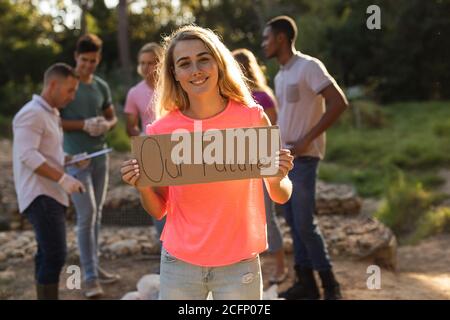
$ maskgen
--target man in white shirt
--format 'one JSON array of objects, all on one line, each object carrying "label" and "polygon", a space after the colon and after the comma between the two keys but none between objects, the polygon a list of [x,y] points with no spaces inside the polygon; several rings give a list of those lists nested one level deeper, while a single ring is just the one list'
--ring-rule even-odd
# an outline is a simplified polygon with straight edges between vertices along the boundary
[{"label": "man in white shirt", "polygon": [[285,16],[279,16],[269,21],[264,30],[262,47],[267,58],[276,58],[280,65],[280,69],[275,78],[275,91],[279,105],[278,123],[283,146],[289,148],[295,157],[293,170],[289,173],[293,186],[293,192],[291,198],[283,207],[287,222],[290,226],[294,245],[295,270],[297,275],[297,282],[289,289],[279,295],[289,300],[300,299],[320,299],[320,294],[314,276],[314,270],[318,271],[324,290],[324,299],[341,299],[340,287],[334,276],[324,240],[317,225],[314,220],[315,204],[315,184],[319,162],[325,155],[325,130],[332,125],[346,108],[348,104],[342,91],[320,60],[299,52],[295,48],[295,41],[297,34],[297,26],[292,18]]},{"label": "man in white shirt", "polygon": [[68,194],[75,192],[85,192],[84,186],[80,181],[64,173],[64,163],[72,157],[64,155],[62,146],[63,138],[59,110],[74,98],[78,85],[78,78],[71,66],[61,63],[57,63],[48,68],[44,76],[44,86],[41,95],[33,95],[33,99],[21,108],[13,120],[13,174],[20,212],[29,219],[35,232],[38,247],[38,251],[35,257],[35,274],[38,299],[58,299],[58,288],[59,276],[65,262],[66,252],[65,209],[69,205]]}]

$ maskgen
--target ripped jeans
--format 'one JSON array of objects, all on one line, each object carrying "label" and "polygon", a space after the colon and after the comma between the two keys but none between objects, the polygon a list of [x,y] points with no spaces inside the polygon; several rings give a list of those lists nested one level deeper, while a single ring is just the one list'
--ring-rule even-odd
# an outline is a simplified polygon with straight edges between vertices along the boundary
[{"label": "ripped jeans", "polygon": [[259,256],[230,265],[221,267],[204,267],[190,264],[182,261],[172,256],[163,248],[161,255],[160,282],[160,294],[159,298],[162,300],[205,300],[211,290],[214,300],[262,300],[263,286],[260,262]]}]

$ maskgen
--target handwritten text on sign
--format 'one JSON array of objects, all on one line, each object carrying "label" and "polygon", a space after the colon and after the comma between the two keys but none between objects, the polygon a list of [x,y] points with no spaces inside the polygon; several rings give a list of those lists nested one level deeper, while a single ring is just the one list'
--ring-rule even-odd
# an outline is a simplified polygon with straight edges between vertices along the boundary
[{"label": "handwritten text on sign", "polygon": [[278,167],[275,162],[276,152],[280,147],[279,129],[276,125],[271,127],[245,128],[218,130],[213,130],[189,132],[181,129],[177,130],[171,134],[132,137],[132,151],[134,156],[138,161],[141,171],[140,179],[136,182],[138,186],[161,186],[204,183],[218,181],[234,180],[274,176],[278,174]]}]

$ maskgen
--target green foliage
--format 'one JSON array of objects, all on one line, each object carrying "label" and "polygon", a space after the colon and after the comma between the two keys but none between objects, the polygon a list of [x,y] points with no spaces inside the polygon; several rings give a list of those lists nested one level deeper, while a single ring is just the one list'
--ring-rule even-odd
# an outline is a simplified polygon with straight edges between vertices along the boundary
[{"label": "green foliage", "polygon": [[[445,36],[450,33],[450,21],[446,14],[450,9],[450,0],[400,0],[396,1],[380,0],[343,1],[339,0],[273,0],[269,1],[253,0],[180,0],[177,6],[170,0],[147,0],[148,6],[140,13],[128,12],[131,57],[134,63],[137,51],[146,42],[160,40],[179,26],[188,23],[193,23],[216,30],[230,49],[241,47],[249,48],[267,67],[268,76],[272,80],[278,69],[275,59],[268,61],[264,58],[260,47],[262,32],[267,21],[275,15],[288,14],[296,20],[299,30],[296,46],[303,52],[323,60],[329,71],[343,87],[360,85],[370,89],[370,97],[386,101],[412,99],[448,99],[450,95],[450,76],[447,71],[450,67],[450,38]],[[29,79],[36,85],[41,82],[43,71],[53,62],[60,61],[73,64],[73,51],[81,30],[69,28],[62,23],[68,10],[62,1],[55,1],[58,15],[54,17],[41,15],[37,8],[38,1],[22,1],[0,0],[0,91],[2,103],[1,113],[11,115],[18,109],[16,101],[10,101],[11,93],[3,97],[4,86],[17,87]],[[96,33],[102,38],[104,46],[100,72],[109,75],[120,67],[117,39],[118,21],[116,8],[108,9],[103,1],[92,1],[86,17],[88,31]],[[365,24],[368,16],[366,9],[372,3],[381,7],[381,30],[368,30]],[[121,78],[122,85],[129,86],[126,77]],[[369,127],[385,125],[369,123]],[[443,128],[436,128],[441,133]]]},{"label": "green foliage", "polygon": [[12,119],[8,117],[2,116],[0,113],[0,137],[8,138],[12,138]]},{"label": "green foliage", "polygon": [[380,105],[372,101],[366,100],[355,100],[350,102],[350,109],[341,116],[337,122],[341,125],[352,126],[361,129],[381,129],[389,125],[385,113]]},{"label": "green foliage", "polygon": [[0,87],[0,96],[2,100],[2,108],[0,113],[9,117],[13,115],[26,103],[31,100],[33,93],[39,93],[41,88],[40,82],[34,82],[28,75],[20,82],[9,81],[4,85]]},{"label": "green foliage", "polygon": [[432,128],[433,129],[433,133],[438,137],[442,138],[443,137],[450,137],[450,119],[444,119],[443,121],[435,123]]},{"label": "green foliage", "polygon": [[414,183],[419,182],[426,188],[434,188],[444,181],[437,176],[433,168],[450,164],[450,135],[435,135],[436,128],[444,127],[450,117],[450,104],[446,102],[412,103],[401,103],[381,106],[368,102],[360,101],[362,130],[355,128],[351,110],[347,110],[336,124],[327,131],[327,148],[325,161],[321,165],[319,172],[319,177],[327,181],[346,182],[354,184],[361,195],[366,196],[381,196],[388,185],[387,177],[393,174],[399,169],[407,172],[409,177]]},{"label": "green foliage", "polygon": [[319,174],[319,178],[324,181],[342,183],[350,183],[355,186],[359,194],[365,197],[373,197],[380,196],[385,189],[384,169],[380,174],[380,171],[375,169],[367,168],[350,167],[326,161],[320,164]]},{"label": "green foliage", "polygon": [[400,236],[404,235],[408,235],[417,228],[420,220],[424,215],[426,211],[433,203],[435,199],[431,193],[424,190],[420,183],[412,183],[406,179],[403,173],[399,172],[395,178],[393,179],[386,191],[384,203],[376,214],[377,219],[378,218],[392,229],[395,234]]},{"label": "green foliage", "polygon": [[51,34],[53,34],[51,17],[39,15],[36,8],[30,4],[25,2],[21,2],[14,4],[7,0],[0,0],[0,93],[1,107],[0,112],[4,115],[13,115],[25,102],[31,98],[31,94],[42,80],[43,73],[49,65],[53,62],[55,57],[60,51],[60,47],[53,41]]},{"label": "green foliage", "polygon": [[434,208],[426,212],[424,216],[419,220],[418,227],[410,238],[408,242],[415,243],[420,240],[429,236],[438,234],[444,232],[450,232],[450,207],[437,207],[439,208]]},{"label": "green foliage", "polygon": [[115,128],[108,133],[106,138],[108,146],[119,152],[126,152],[130,151],[131,147],[130,146],[130,139],[127,134],[126,131],[126,126],[123,120],[124,119],[119,118],[119,120]]}]

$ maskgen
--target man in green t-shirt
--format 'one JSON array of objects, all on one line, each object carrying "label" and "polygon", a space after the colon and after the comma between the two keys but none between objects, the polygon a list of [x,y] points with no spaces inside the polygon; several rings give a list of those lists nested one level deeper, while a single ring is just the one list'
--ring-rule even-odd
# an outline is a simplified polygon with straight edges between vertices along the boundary
[{"label": "man in green t-shirt", "polygon": [[[91,153],[106,148],[105,133],[114,127],[117,121],[108,84],[94,73],[101,59],[102,42],[96,35],[88,34],[83,36],[78,40],[75,53],[76,71],[80,78],[79,87],[75,99],[61,112],[62,124],[64,131],[64,152],[71,154],[76,154],[84,152]],[[118,280],[119,276],[107,272],[99,267],[98,251],[98,239],[101,220],[102,209],[106,195],[109,174],[108,169],[109,164],[107,155],[103,155],[92,159],[88,168],[80,169],[73,166],[68,168],[68,173],[81,181],[85,185],[87,192],[80,194],[72,195],[72,200],[74,204],[77,216],[77,237],[81,263],[84,275],[84,295],[88,298],[100,297],[104,293],[99,283],[111,283]]]}]

